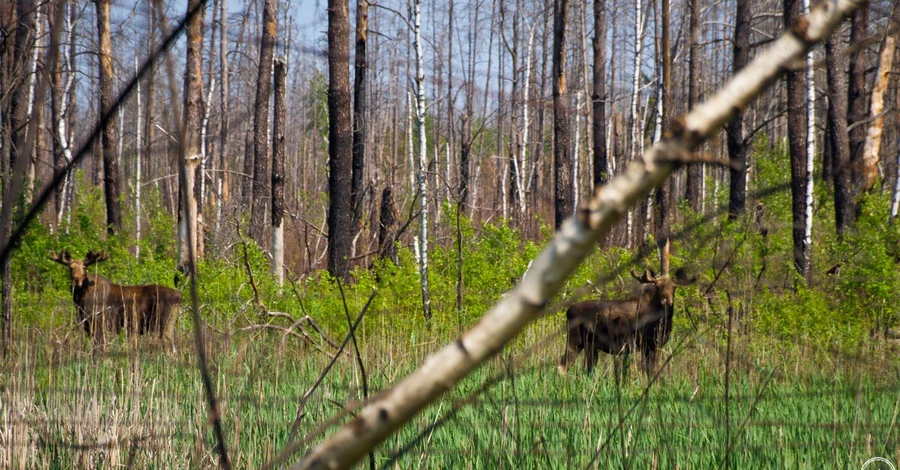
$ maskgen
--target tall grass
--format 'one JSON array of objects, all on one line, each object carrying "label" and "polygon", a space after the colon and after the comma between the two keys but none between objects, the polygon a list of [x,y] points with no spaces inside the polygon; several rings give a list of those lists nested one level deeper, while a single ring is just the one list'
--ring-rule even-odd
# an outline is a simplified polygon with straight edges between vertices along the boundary
[{"label": "tall grass", "polygon": [[[863,351],[816,352],[814,345],[798,343],[775,354],[748,347],[747,337],[734,338],[728,408],[724,399],[725,349],[714,331],[676,331],[685,341],[673,341],[666,350],[673,357],[658,381],[647,390],[648,381],[634,366],[619,388],[613,379],[613,359],[605,357],[593,376],[576,368],[567,376],[558,376],[554,366],[563,341],[543,341],[559,329],[546,320],[530,329],[515,348],[481,369],[380,448],[375,454],[378,467],[417,468],[610,468],[703,468],[728,466],[744,468],[855,468],[872,455],[900,460],[900,439],[896,422],[900,401],[895,346],[883,343]],[[154,340],[143,339],[137,348],[122,337],[101,356],[92,358],[86,341],[54,346],[34,330],[16,344],[15,361],[4,368],[0,408],[0,468],[211,468],[216,466],[205,403],[189,344],[183,344],[178,355],[170,357],[154,352]],[[330,358],[294,339],[283,343],[276,333],[211,337],[210,346],[229,450],[237,468],[258,468],[284,448],[300,400]],[[371,390],[380,390],[407,373],[450,336],[411,340],[397,334],[376,314],[361,342]],[[299,435],[303,436],[361,397],[361,376],[354,360],[345,354],[302,410]],[[495,377],[503,378],[482,393],[475,393]]]}]

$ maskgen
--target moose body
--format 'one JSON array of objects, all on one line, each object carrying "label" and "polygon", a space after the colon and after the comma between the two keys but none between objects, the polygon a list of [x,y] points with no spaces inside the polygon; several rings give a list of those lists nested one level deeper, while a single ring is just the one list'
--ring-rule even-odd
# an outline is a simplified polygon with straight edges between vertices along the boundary
[{"label": "moose body", "polygon": [[50,254],[50,259],[66,266],[70,269],[73,300],[77,308],[77,319],[91,339],[95,350],[104,346],[106,333],[119,334],[124,327],[129,337],[151,333],[157,333],[161,342],[167,343],[171,350],[175,351],[174,330],[181,303],[181,294],[177,290],[159,285],[127,286],[119,285],[102,276],[87,273],[87,267],[109,258],[104,252],[89,252],[84,260],[73,260],[67,251],[63,251],[60,255]]},{"label": "moose body", "polygon": [[586,351],[585,367],[589,373],[594,369],[600,352],[627,357],[632,352],[641,352],[644,372],[650,375],[655,368],[658,358],[658,350],[668,342],[671,333],[674,308],[674,293],[677,285],[688,285],[697,279],[686,279],[682,270],[678,271],[674,280],[665,275],[657,279],[651,270],[647,270],[640,278],[632,271],[632,276],[642,283],[640,294],[628,300],[597,300],[580,302],[573,305],[566,311],[567,329],[568,333],[566,351],[560,362],[560,371],[564,373],[582,351]]}]

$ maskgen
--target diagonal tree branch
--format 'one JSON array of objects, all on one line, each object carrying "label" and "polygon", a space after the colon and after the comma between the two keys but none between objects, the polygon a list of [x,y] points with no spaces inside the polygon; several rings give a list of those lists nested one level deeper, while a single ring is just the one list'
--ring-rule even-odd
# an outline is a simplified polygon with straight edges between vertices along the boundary
[{"label": "diagonal tree branch", "polygon": [[739,73],[714,96],[678,121],[667,131],[666,138],[647,151],[642,158],[631,163],[624,173],[611,180],[607,186],[597,188],[587,207],[565,222],[517,286],[488,312],[471,330],[427,359],[423,366],[392,388],[382,392],[352,420],[308,453],[294,468],[305,469],[350,467],[435,399],[452,388],[473,369],[498,353],[530,323],[541,316],[543,309],[561,289],[566,279],[591,252],[601,238],[626,212],[628,208],[661,184],[687,156],[722,127],[733,115],[779,77],[816,42],[823,40],[842,19],[864,2],[859,0],[830,0],[821,4]]}]

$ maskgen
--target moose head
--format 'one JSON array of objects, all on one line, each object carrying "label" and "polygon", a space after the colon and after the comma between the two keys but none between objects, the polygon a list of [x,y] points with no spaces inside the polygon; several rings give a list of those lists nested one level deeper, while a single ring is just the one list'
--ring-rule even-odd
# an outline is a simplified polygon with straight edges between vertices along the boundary
[{"label": "moose head", "polygon": [[80,289],[90,286],[92,281],[88,280],[87,268],[92,265],[108,259],[108,254],[104,251],[89,251],[84,260],[74,260],[67,250],[63,250],[59,255],[51,251],[49,255],[49,259],[70,268],[71,281],[73,289]]},{"label": "moose head", "polygon": [[692,284],[697,280],[697,275],[689,279],[684,268],[679,268],[676,272],[674,278],[670,278],[667,273],[658,277],[654,271],[647,267],[639,277],[634,270],[631,270],[632,277],[642,284],[648,286],[654,286],[658,295],[658,299],[661,304],[668,309],[674,305],[674,297],[675,291],[678,286],[684,286]]}]

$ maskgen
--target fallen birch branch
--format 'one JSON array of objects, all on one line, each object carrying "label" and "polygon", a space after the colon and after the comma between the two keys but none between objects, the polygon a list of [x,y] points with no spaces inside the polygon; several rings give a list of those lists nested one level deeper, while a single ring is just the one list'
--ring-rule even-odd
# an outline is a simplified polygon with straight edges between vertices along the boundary
[{"label": "fallen birch branch", "polygon": [[588,205],[563,224],[517,286],[494,306],[474,327],[433,355],[416,371],[391,388],[383,391],[352,420],[310,451],[293,469],[347,468],[355,464],[372,449],[438,397],[451,389],[473,369],[498,353],[530,323],[540,316],[544,308],[561,289],[565,281],[614,224],[621,219],[629,208],[663,182],[698,146],[721,128],[739,109],[743,109],[764,89],[778,78],[797,60],[801,59],[815,42],[824,40],[841,20],[864,2],[860,0],[830,0],[820,4],[734,77],[716,94],[674,124],[664,139],[647,151],[642,159],[631,162],[624,173],[615,177],[605,186],[596,189]]}]

